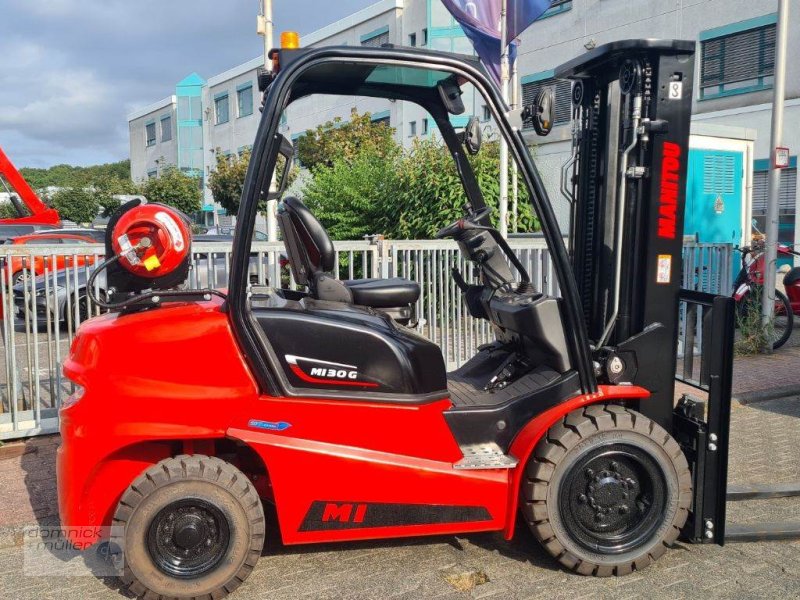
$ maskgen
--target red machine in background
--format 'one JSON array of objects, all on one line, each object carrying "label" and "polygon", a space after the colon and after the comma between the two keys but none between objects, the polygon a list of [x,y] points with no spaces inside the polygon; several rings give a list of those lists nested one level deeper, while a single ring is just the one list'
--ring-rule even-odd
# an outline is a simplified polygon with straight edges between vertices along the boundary
[{"label": "red machine in background", "polygon": [[0,219],[0,224],[12,225],[23,224],[61,226],[61,217],[56,210],[45,205],[6,155],[0,147],[0,190],[8,193],[12,202],[19,213],[19,217]]}]

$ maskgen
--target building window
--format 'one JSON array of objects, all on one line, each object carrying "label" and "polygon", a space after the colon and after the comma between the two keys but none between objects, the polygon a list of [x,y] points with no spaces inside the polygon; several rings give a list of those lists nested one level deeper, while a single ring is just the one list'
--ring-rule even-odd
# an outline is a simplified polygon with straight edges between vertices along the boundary
[{"label": "building window", "polygon": [[156,144],[156,126],[155,122],[151,122],[146,124],[146,146],[150,147]]},{"label": "building window", "polygon": [[488,105],[483,105],[482,108],[482,120],[485,121],[489,121],[491,118],[491,112]]},{"label": "building window", "polygon": [[214,101],[215,109],[215,122],[217,125],[229,122],[229,98],[227,93],[217,96]]},{"label": "building window", "polygon": [[428,29],[423,27],[422,32],[422,46],[427,46],[428,42]]},{"label": "building window", "polygon": [[414,47],[416,47],[416,42],[417,38],[416,33],[413,33],[409,34],[409,46]]},{"label": "building window", "polygon": [[[572,113],[571,94],[571,82],[568,80],[557,79],[550,77],[526,82],[523,77],[522,92],[522,103],[524,107],[533,104],[539,91],[548,87],[554,89],[554,104],[553,125],[558,125],[570,122]],[[526,121],[524,125],[527,128],[532,128],[532,122]]]},{"label": "building window", "polygon": [[172,140],[172,133],[171,116],[165,116],[160,119],[161,129],[161,141],[164,142]]},{"label": "building window", "polygon": [[157,175],[157,170],[149,170],[147,173],[148,180],[156,177]]},{"label": "building window", "polygon": [[426,136],[429,132],[429,119],[427,118],[423,118],[422,121],[422,134]]},{"label": "building window", "polygon": [[294,134],[291,141],[293,146],[293,156],[295,164],[300,165],[302,164],[299,157],[300,147],[300,137],[304,134]]},{"label": "building window", "polygon": [[776,27],[774,14],[700,33],[701,50],[700,99],[704,99],[739,94],[772,88],[774,77]]},{"label": "building window", "polygon": [[571,10],[572,6],[572,0],[554,0],[550,3],[550,7],[536,20],[540,20]]},{"label": "building window", "polygon": [[[780,170],[779,209],[779,223],[778,242],[789,245],[795,245],[795,229],[797,206],[796,201],[798,172],[796,157],[792,157],[791,167]],[[755,160],[753,179],[752,204],[752,216],[761,231],[766,231],[766,219],[769,159]]]},{"label": "building window", "polygon": [[250,84],[237,90],[237,97],[238,117],[243,117],[251,115],[253,112],[253,89],[252,84]]},{"label": "building window", "polygon": [[415,121],[410,121],[409,124],[409,136],[411,137],[416,136],[417,130],[417,122]]},{"label": "building window", "polygon": [[389,43],[389,27],[387,26],[382,27],[382,28],[361,36],[361,46],[370,47],[379,47]]}]

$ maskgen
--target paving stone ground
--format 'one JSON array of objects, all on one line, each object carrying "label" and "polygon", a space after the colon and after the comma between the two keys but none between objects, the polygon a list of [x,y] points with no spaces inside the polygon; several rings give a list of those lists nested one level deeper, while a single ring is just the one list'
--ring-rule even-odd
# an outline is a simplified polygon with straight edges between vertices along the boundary
[{"label": "paving stone ground", "polygon": [[[678,544],[650,568],[622,578],[595,579],[578,576],[559,569],[522,526],[512,543],[495,534],[299,547],[282,547],[274,529],[255,572],[231,598],[238,600],[359,599],[496,598],[500,599],[661,598],[800,598],[800,542],[775,542],[728,545],[724,547]],[[57,598],[125,598],[115,578],[56,576],[57,565],[45,576],[26,576],[20,530],[21,524],[57,525],[53,460],[58,436],[47,436],[2,448],[0,467],[0,598],[25,600]],[[800,395],[748,405],[733,404],[730,481],[740,483],[800,481]],[[729,503],[729,522],[750,522],[770,520],[800,520],[800,499],[783,499],[765,502]],[[65,565],[80,567],[86,556],[69,555]]]}]

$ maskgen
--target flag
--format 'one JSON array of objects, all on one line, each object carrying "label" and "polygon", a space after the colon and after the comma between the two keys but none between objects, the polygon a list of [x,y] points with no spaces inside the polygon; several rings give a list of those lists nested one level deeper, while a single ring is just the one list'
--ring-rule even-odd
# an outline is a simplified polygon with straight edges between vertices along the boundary
[{"label": "flag", "polygon": [[[445,7],[461,26],[465,34],[470,40],[478,56],[497,83],[500,83],[500,68],[501,46],[500,34],[501,20],[501,0],[442,0]],[[534,21],[550,7],[551,0],[507,0],[507,17],[509,48],[509,64],[513,63],[516,56],[516,42],[513,41]]]},{"label": "flag", "polygon": [[528,28],[531,24],[550,8],[552,0],[507,0],[507,17],[508,39],[513,40],[520,36],[524,30]]},{"label": "flag", "polygon": [[[478,56],[494,79],[496,83],[500,84],[500,64],[501,52],[500,29],[501,0],[442,0],[445,7],[452,15],[462,28],[465,34],[472,44]],[[512,60],[516,53],[512,43],[508,58]]]}]

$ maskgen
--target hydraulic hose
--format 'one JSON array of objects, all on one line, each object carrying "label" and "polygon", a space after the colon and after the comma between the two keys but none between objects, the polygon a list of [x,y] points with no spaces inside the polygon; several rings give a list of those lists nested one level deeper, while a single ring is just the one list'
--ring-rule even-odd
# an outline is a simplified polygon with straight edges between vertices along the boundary
[{"label": "hydraulic hose", "polygon": [[627,180],[628,158],[630,154],[639,143],[639,127],[641,118],[642,102],[642,95],[638,92],[633,99],[632,122],[632,141],[624,150],[621,157],[619,170],[621,177],[615,227],[616,237],[615,245],[616,247],[613,308],[612,313],[597,344],[598,349],[603,347],[608,340],[615,326],[619,311],[622,268],[622,245],[624,237],[624,218],[626,213],[627,195]]}]

